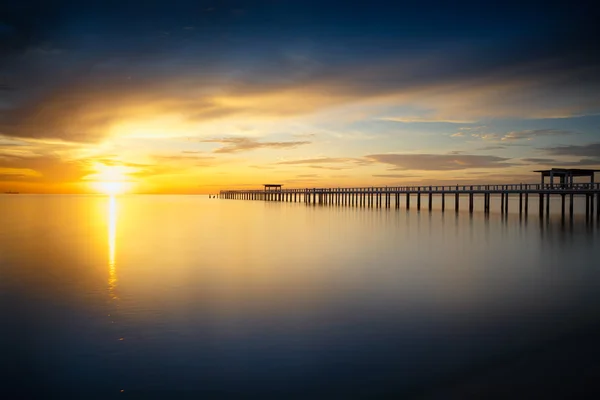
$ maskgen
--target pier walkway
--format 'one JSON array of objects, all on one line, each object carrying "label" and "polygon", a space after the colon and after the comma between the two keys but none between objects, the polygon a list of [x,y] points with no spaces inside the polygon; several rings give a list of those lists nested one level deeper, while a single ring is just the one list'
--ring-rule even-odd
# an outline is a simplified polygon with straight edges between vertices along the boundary
[{"label": "pier walkway", "polygon": [[225,199],[255,200],[289,202],[302,202],[310,204],[337,205],[371,207],[399,208],[403,202],[406,209],[410,209],[412,201],[416,201],[416,209],[421,210],[423,199],[427,202],[427,208],[432,211],[433,196],[441,196],[441,210],[446,211],[447,203],[454,201],[454,210],[458,213],[462,199],[467,199],[469,212],[474,212],[474,196],[483,196],[483,212],[490,213],[490,200],[492,196],[500,197],[500,213],[508,213],[508,197],[519,197],[519,214],[529,213],[529,196],[539,196],[538,211],[541,216],[550,214],[550,198],[560,197],[561,201],[561,215],[565,217],[567,204],[569,216],[573,217],[575,197],[585,197],[585,213],[588,218],[594,216],[600,220],[600,183],[543,183],[535,184],[487,185],[425,186],[401,186],[341,188],[321,188],[283,189],[281,185],[265,185],[264,190],[222,190],[218,197]]}]

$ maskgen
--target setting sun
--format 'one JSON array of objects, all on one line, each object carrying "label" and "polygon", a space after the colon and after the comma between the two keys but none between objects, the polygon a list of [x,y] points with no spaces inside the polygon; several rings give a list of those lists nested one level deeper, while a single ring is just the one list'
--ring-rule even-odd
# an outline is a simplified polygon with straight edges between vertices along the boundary
[{"label": "setting sun", "polygon": [[129,186],[127,182],[116,182],[95,182],[91,185],[95,188],[94,189],[101,193],[109,195],[116,195],[121,194],[126,192]]},{"label": "setting sun", "polygon": [[93,189],[97,192],[109,195],[115,195],[122,194],[131,190],[132,184],[129,174],[131,169],[121,166],[109,166],[99,163],[95,165],[96,173],[88,176],[87,178],[91,181],[90,184]]}]

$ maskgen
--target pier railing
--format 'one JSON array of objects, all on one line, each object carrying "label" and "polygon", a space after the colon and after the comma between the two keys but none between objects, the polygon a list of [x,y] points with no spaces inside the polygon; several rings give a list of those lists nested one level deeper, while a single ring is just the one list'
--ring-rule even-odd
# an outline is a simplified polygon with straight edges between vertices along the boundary
[{"label": "pier railing", "polygon": [[220,192],[221,194],[230,193],[303,193],[307,192],[328,193],[343,193],[360,192],[383,193],[401,193],[410,192],[414,193],[419,192],[425,193],[432,192],[488,192],[534,192],[554,190],[559,191],[600,191],[600,183],[548,184],[522,184],[486,185],[448,185],[440,186],[436,185],[426,186],[384,186],[337,188],[297,188],[273,190],[265,190],[261,189],[249,190],[224,190]]}]

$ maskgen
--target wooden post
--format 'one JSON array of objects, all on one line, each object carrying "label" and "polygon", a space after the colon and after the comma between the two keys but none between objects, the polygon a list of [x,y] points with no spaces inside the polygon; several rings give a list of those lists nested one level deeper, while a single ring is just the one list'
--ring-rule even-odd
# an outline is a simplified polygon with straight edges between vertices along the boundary
[{"label": "wooden post", "polygon": [[484,213],[487,213],[488,211],[488,193],[484,193]]},{"label": "wooden post", "polygon": [[421,208],[421,190],[419,186],[417,194],[417,210],[420,210]]},{"label": "wooden post", "polygon": [[566,195],[564,193],[562,194],[561,195],[561,218],[564,219],[565,217],[565,204],[566,198],[565,200]]},{"label": "wooden post", "polygon": [[407,191],[406,204],[406,209],[409,210],[410,208],[410,193],[411,192]]},{"label": "wooden post", "polygon": [[442,203],[441,208],[442,206],[442,212],[446,211],[445,210],[445,193],[443,188],[442,191],[442,195],[441,193],[442,199],[441,197]]},{"label": "wooden post", "polygon": [[569,211],[570,219],[573,219],[574,213],[574,195],[572,194],[570,194],[570,198]]},{"label": "wooden post", "polygon": [[504,192],[501,192],[501,212],[503,215],[504,211],[504,206],[505,196]]},{"label": "wooden post", "polygon": [[546,216],[549,217],[550,209],[550,196],[549,192],[546,196]]},{"label": "wooden post", "polygon": [[472,192],[470,193],[469,194],[469,212],[472,213],[473,213],[474,204],[474,196]]},{"label": "wooden post", "polygon": [[519,194],[519,215],[522,215],[523,209],[523,194],[521,191]]},{"label": "wooden post", "polygon": [[458,189],[455,194],[455,212],[458,212],[459,210],[459,194]]},{"label": "wooden post", "polygon": [[430,185],[429,190],[428,206],[428,210],[431,211],[432,211],[432,189]]},{"label": "wooden post", "polygon": [[505,208],[504,212],[507,216],[508,212],[509,196],[509,195],[508,191],[507,193],[506,191],[505,198],[505,202],[504,206]]},{"label": "wooden post", "polygon": [[544,204],[544,194],[540,193],[539,196],[539,213],[540,217],[543,216]]},{"label": "wooden post", "polygon": [[528,198],[528,194],[526,191],[525,196],[525,212],[524,210],[526,217],[528,214],[528,205],[529,203]]},{"label": "wooden post", "polygon": [[585,194],[586,202],[585,207],[586,219],[590,218],[589,217],[590,211],[590,202],[589,195],[587,194]]}]

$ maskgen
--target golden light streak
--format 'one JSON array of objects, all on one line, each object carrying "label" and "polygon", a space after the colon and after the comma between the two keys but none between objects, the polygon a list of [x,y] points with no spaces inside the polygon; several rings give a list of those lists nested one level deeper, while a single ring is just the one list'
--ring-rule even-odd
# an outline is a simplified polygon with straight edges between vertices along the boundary
[{"label": "golden light streak", "polygon": [[117,300],[118,298],[115,291],[117,284],[117,277],[115,265],[116,232],[117,215],[116,200],[114,196],[110,196],[108,203],[108,265],[109,269],[108,286],[108,290],[112,300]]}]

